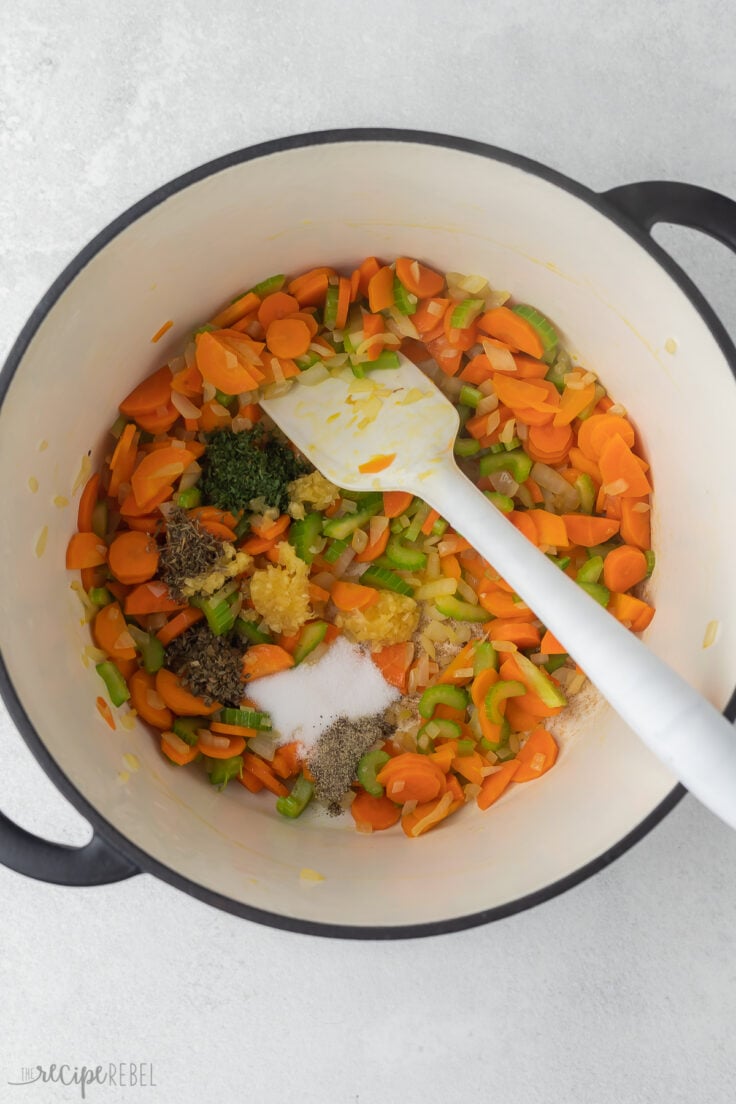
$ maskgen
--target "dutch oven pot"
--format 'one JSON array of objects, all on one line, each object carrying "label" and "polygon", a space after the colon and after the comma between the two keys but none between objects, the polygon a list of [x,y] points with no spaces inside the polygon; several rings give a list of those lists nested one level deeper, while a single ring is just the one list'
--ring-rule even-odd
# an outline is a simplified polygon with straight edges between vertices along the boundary
[{"label": "dutch oven pot", "polygon": [[[685,791],[605,705],[579,719],[555,769],[540,782],[518,788],[487,814],[471,808],[417,842],[395,833],[358,835],[350,819],[307,815],[295,823],[277,816],[268,797],[254,798],[235,784],[219,795],[198,772],[169,766],[146,727],[111,732],[94,711],[99,677],[79,660],[88,638],[63,560],[76,509],[55,509],[52,496],[69,492],[88,448],[99,462],[104,428],[113,423],[118,399],[179,348],[185,335],[238,290],[274,272],[296,272],[325,262],[347,269],[367,254],[417,256],[440,269],[478,273],[549,314],[580,361],[595,370],[639,426],[653,471],[655,571],[651,591],[657,610],[646,643],[722,710],[733,693],[736,644],[736,588],[732,586],[734,523],[729,507],[736,482],[734,348],[702,296],[647,232],[659,220],[695,227],[736,248],[736,202],[694,186],[649,181],[597,194],[535,163],[480,143],[419,132],[360,130],[311,134],[263,144],[214,161],[166,185],[119,217],[80,253],[41,300],[10,353],[1,381],[0,470],[6,520],[0,531],[0,632],[2,693],[17,727],[44,769],[95,830],[91,843],[78,850],[38,840],[0,815],[0,861],[29,876],[71,885],[100,884],[147,871],[213,905],[273,926],[330,935],[383,938],[445,932],[496,919],[543,901],[597,871],[639,839],[675,805]],[[124,753],[136,755],[141,767],[121,783]],[[702,647],[707,622],[720,623],[715,645]],[[150,338],[168,318],[175,325],[157,346]],[[303,867],[324,875],[318,884],[299,877]],[[34,554],[43,527],[49,530],[44,555]],[[31,476],[39,480],[39,493],[28,493]]]}]

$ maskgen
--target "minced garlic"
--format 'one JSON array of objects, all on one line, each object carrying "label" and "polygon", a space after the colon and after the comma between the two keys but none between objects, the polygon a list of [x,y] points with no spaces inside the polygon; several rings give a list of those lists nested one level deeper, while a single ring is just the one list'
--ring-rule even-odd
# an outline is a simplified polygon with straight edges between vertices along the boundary
[{"label": "minced garlic", "polygon": [[278,546],[278,565],[270,565],[254,573],[250,581],[250,595],[255,608],[273,632],[293,635],[311,616],[309,593],[309,566],[297,556],[293,547],[288,542],[280,542]]},{"label": "minced garlic", "polygon": [[214,594],[224,586],[226,581],[245,572],[251,565],[253,561],[249,554],[238,550],[228,541],[224,541],[222,545],[221,556],[212,568],[198,575],[184,579],[180,589],[183,597],[190,597],[196,595],[208,596]]},{"label": "minced garlic", "polygon": [[305,504],[309,504],[316,510],[325,510],[338,498],[339,494],[338,488],[329,481],[317,470],[308,475],[302,476],[288,484],[289,505],[288,512],[294,519],[302,519],[305,515]]},{"label": "minced garlic", "polygon": [[388,591],[381,591],[377,601],[364,609],[338,613],[335,623],[345,631],[348,637],[359,643],[370,642],[376,645],[385,646],[409,641],[418,626],[420,612],[418,604],[411,598]]}]

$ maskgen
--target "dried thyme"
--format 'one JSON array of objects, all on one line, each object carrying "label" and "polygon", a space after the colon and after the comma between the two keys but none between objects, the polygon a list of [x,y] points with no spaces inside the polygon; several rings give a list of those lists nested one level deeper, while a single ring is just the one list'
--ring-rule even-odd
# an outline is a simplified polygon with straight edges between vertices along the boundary
[{"label": "dried thyme", "polygon": [[191,692],[202,697],[209,703],[217,701],[226,706],[238,707],[246,694],[242,676],[242,665],[245,646],[224,636],[215,636],[205,622],[199,622],[171,641],[166,650],[165,665],[176,674]]},{"label": "dried thyme", "polygon": [[315,778],[315,797],[327,806],[330,815],[338,815],[343,811],[339,801],[349,789],[356,776],[357,762],[372,746],[390,736],[393,730],[381,714],[351,720],[344,716],[339,718],[321,735],[308,757],[308,766]]},{"label": "dried thyme", "polygon": [[181,508],[175,508],[167,514],[166,543],[160,554],[159,567],[159,574],[175,598],[180,598],[184,595],[182,589],[186,580],[202,575],[213,569],[222,556],[223,543],[205,530]]}]

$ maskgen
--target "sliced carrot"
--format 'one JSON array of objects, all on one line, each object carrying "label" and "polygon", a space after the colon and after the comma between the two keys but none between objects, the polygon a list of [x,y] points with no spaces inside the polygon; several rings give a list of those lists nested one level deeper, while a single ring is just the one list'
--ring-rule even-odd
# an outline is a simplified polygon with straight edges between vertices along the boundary
[{"label": "sliced carrot", "polygon": [[442,574],[446,577],[451,578],[460,579],[462,574],[459,560],[453,553],[440,557],[440,566]]},{"label": "sliced carrot", "polygon": [[350,302],[353,303],[358,299],[360,292],[360,271],[357,267],[351,274],[350,279]]},{"label": "sliced carrot", "polygon": [[110,569],[119,581],[129,586],[145,582],[154,576],[158,568],[159,554],[155,539],[144,532],[128,531],[117,535],[109,546],[108,561]]},{"label": "sliced carrot", "polygon": [[494,387],[500,400],[512,409],[530,409],[554,416],[559,403],[559,398],[553,384],[551,392],[547,387],[545,380],[533,379],[521,380],[497,372],[494,377]]},{"label": "sliced carrot", "polygon": [[266,342],[269,349],[278,357],[291,358],[302,356],[308,351],[312,336],[309,326],[303,321],[293,317],[276,319],[268,326],[266,333]]},{"label": "sliced carrot", "polygon": [[258,793],[264,789],[264,784],[250,771],[244,767],[241,775],[236,779],[252,793]]},{"label": "sliced carrot", "polygon": [[197,746],[189,747],[185,752],[181,752],[173,748],[162,735],[160,741],[160,746],[163,753],[169,760],[177,765],[182,766],[187,765],[196,759],[200,753]]},{"label": "sliced carrot", "polygon": [[117,443],[109,464],[111,474],[108,490],[109,497],[116,497],[121,483],[129,483],[135,466],[137,449],[140,437],[140,433],[135,423],[129,423],[124,429]]},{"label": "sliced carrot", "polygon": [[92,627],[92,632],[96,645],[114,659],[125,660],[133,660],[137,657],[133,639],[128,631],[124,616],[118,602],[113,602],[104,607],[96,614]]},{"label": "sliced carrot", "polygon": [[542,638],[540,645],[540,651],[546,655],[556,655],[567,654],[567,650],[548,629]]},{"label": "sliced carrot", "polygon": [[[287,514],[282,514],[274,521],[261,524],[252,525],[252,531],[258,537],[271,542],[285,534],[289,527],[291,522],[291,517]],[[234,517],[232,522],[235,523]]]},{"label": "sliced carrot", "polygon": [[283,745],[276,749],[271,765],[273,772],[283,779],[287,779],[296,775],[301,771],[302,761],[302,746],[297,740]]},{"label": "sliced carrot", "polygon": [[557,427],[551,424],[543,426],[531,426],[526,444],[526,450],[532,458],[540,462],[555,465],[560,463],[565,459],[574,440],[574,433],[569,425]]},{"label": "sliced carrot", "polygon": [[569,541],[573,544],[585,547],[591,547],[605,542],[615,535],[619,530],[620,524],[617,520],[577,514],[563,514],[562,518],[565,524]]},{"label": "sliced carrot", "polygon": [[448,309],[445,314],[443,320],[443,331],[451,347],[465,352],[471,348],[476,343],[477,337],[477,327],[474,321],[470,326],[463,328],[457,328],[452,326],[452,319],[454,311]]},{"label": "sliced carrot", "polygon": [[136,467],[131,478],[132,493],[141,512],[149,512],[154,500],[161,491],[179,477],[192,461],[191,454],[184,449],[169,447],[145,455]]},{"label": "sliced carrot", "polygon": [[96,697],[96,707],[101,716],[112,730],[116,730],[116,723],[109,705],[105,699],[101,697]]},{"label": "sliced carrot", "polygon": [[410,317],[418,333],[422,335],[428,335],[439,328],[439,334],[443,332],[443,322],[444,316],[450,304],[451,300],[447,298],[429,297],[419,302],[415,314]]},{"label": "sliced carrot", "polygon": [[412,493],[396,491],[398,492],[383,492],[383,504],[384,508],[383,512],[386,517],[390,519],[394,519],[404,513],[412,503],[414,497]]},{"label": "sliced carrot", "polygon": [[181,415],[170,401],[150,413],[141,413],[135,416],[135,421],[140,428],[154,435],[168,432]]},{"label": "sliced carrot", "polygon": [[357,825],[369,826],[372,831],[386,830],[398,822],[401,812],[400,807],[385,796],[375,797],[363,791],[357,794],[350,807],[350,813]]},{"label": "sliced carrot", "polygon": [[311,306],[321,306],[324,301],[329,283],[329,276],[334,274],[334,270],[327,268],[317,268],[305,273],[291,281],[288,286],[289,293],[297,299],[300,307]]},{"label": "sliced carrot", "polygon": [[530,688],[528,677],[522,672],[513,655],[507,654],[500,667],[500,678],[521,681],[527,688],[527,693],[512,700],[524,712],[532,715],[538,719],[558,715],[564,706],[547,706],[535,691]]},{"label": "sliced carrot", "polygon": [[260,555],[266,552],[270,549],[274,547],[275,542],[271,540],[267,540],[256,536],[257,537],[250,537],[243,541],[238,547],[252,556]]},{"label": "sliced carrot", "polygon": [[565,523],[561,517],[544,509],[535,509],[527,512],[527,516],[531,519],[537,530],[537,544],[542,545],[547,545],[560,548],[567,548],[569,544]]},{"label": "sliced carrot", "polygon": [[377,781],[385,787],[387,797],[401,804],[413,800],[420,802],[430,801],[444,790],[444,779],[442,771],[428,756],[410,752],[405,752],[388,761],[376,775]]},{"label": "sliced carrot", "polygon": [[484,778],[481,784],[481,792],[477,795],[476,802],[479,808],[484,811],[500,798],[505,791],[519,769],[520,763],[515,759],[502,764],[496,772]]},{"label": "sliced carrot", "polygon": [[92,525],[93,513],[97,501],[100,482],[100,473],[94,473],[87,482],[80,498],[78,506],[77,527],[79,533],[93,533]]},{"label": "sliced carrot", "polygon": [[440,337],[427,341],[427,348],[430,355],[445,374],[453,377],[458,371],[462,362],[463,352],[449,342],[443,333]]},{"label": "sliced carrot", "polygon": [[420,299],[424,299],[440,295],[445,286],[445,279],[441,274],[413,259],[405,257],[399,257],[396,262],[396,274],[399,280],[406,290]]},{"label": "sliced carrot", "polygon": [[330,597],[330,591],[312,582],[308,583],[309,598],[312,603],[326,603]]},{"label": "sliced carrot", "polygon": [[394,277],[393,269],[387,265],[377,271],[371,278],[368,285],[368,294],[369,306],[371,313],[376,314],[382,310],[390,308],[394,303],[393,281]]},{"label": "sliced carrot", "polygon": [[91,531],[72,534],[66,552],[66,569],[79,569],[92,568],[106,563],[108,555],[108,549],[104,541]]},{"label": "sliced carrot", "polygon": [[521,622],[517,620],[508,620],[497,618],[486,625],[486,631],[490,639],[505,641],[516,644],[518,648],[525,649],[536,648],[540,643],[540,633],[537,627],[530,623]]},{"label": "sliced carrot", "polygon": [[514,353],[513,357],[516,368],[515,376],[519,379],[543,379],[549,370],[549,366],[543,361],[521,353]]},{"label": "sliced carrot", "polygon": [[338,297],[337,304],[335,328],[339,330],[343,329],[347,321],[348,313],[351,301],[351,280],[340,275],[338,282]]},{"label": "sliced carrot", "polygon": [[429,536],[435,523],[440,517],[439,512],[431,508],[428,514],[420,529],[421,533],[427,536]]},{"label": "sliced carrot", "polygon": [[381,454],[375,455],[364,463],[359,465],[358,469],[361,473],[368,474],[376,474],[388,468],[393,462],[396,456],[396,452],[389,454]]},{"label": "sliced carrot", "polygon": [[268,764],[262,759],[253,753],[246,751],[243,756],[244,767],[248,770],[271,792],[278,796],[287,796],[289,792],[287,787],[276,777]]},{"label": "sliced carrot", "polygon": [[408,674],[414,655],[414,646],[410,643],[400,643],[393,645],[385,646],[375,651],[371,655],[372,660],[381,672],[385,680],[403,693],[407,692]]},{"label": "sliced carrot", "polygon": [[636,509],[639,504],[649,505],[647,496],[621,498],[621,536],[627,544],[634,545],[645,551],[651,549],[651,513],[649,509],[645,510]]},{"label": "sliced carrot", "polygon": [[530,476],[523,484],[529,492],[533,502],[537,504],[544,501],[544,497],[538,483]]},{"label": "sliced carrot", "polygon": [[230,427],[232,420],[230,413],[213,400],[202,405],[201,416],[199,427],[203,432],[210,432],[216,429]]},{"label": "sliced carrot", "polygon": [[411,813],[402,817],[401,823],[402,829],[409,838],[415,838],[438,825],[464,804],[464,800],[459,800],[449,791],[432,801],[418,804]]},{"label": "sliced carrot", "polygon": [[601,484],[601,474],[597,462],[589,458],[580,448],[573,446],[569,452],[569,462],[579,471],[588,474],[594,479],[597,484]]},{"label": "sliced carrot", "polygon": [[[438,684],[450,684],[460,686],[464,686],[473,680],[473,661],[475,641],[471,641],[464,645],[455,657],[445,668],[437,680]],[[458,672],[470,670],[469,674],[458,675]]]},{"label": "sliced carrot", "polygon": [[387,525],[376,541],[369,543],[363,551],[356,556],[354,562],[359,563],[371,562],[383,554],[387,546],[390,535],[390,527]]},{"label": "sliced carrot", "polygon": [[470,542],[458,534],[447,534],[442,540],[438,546],[438,551],[441,558],[450,555],[456,555],[471,549]]},{"label": "sliced carrot", "polygon": [[602,414],[594,414],[580,424],[578,435],[578,444],[583,453],[590,459],[598,462],[605,443],[611,436],[619,434],[629,447],[633,447],[635,440],[634,428],[628,420],[618,415]]},{"label": "sliced carrot", "polygon": [[514,782],[526,782],[540,777],[550,769],[556,761],[558,753],[558,745],[550,732],[542,727],[538,727],[532,731],[526,742],[519,752],[517,758],[520,765],[514,776]]},{"label": "sliced carrot", "polygon": [[246,745],[246,739],[241,735],[231,735],[229,738],[229,745],[223,748],[211,746],[200,738],[196,746],[198,751],[205,756],[209,758],[220,759],[228,759],[232,757],[240,755],[245,749]]},{"label": "sliced carrot", "polygon": [[265,644],[258,644],[249,648],[243,659],[243,671],[244,679],[252,681],[256,679],[280,672],[294,666],[294,657],[277,645]]},{"label": "sliced carrot", "polygon": [[177,675],[166,668],[161,668],[156,675],[155,683],[157,692],[161,697],[168,708],[177,714],[184,716],[208,716],[222,707],[219,703],[215,702],[208,704],[200,697],[190,692],[183,684]]},{"label": "sliced carrot", "polygon": [[258,320],[266,332],[272,323],[300,310],[300,303],[295,296],[282,291],[277,291],[265,297],[258,308]]},{"label": "sliced carrot", "polygon": [[379,271],[381,267],[380,263],[376,257],[370,256],[361,263],[358,268],[359,274],[359,294],[364,297],[368,297],[369,283],[373,276]]},{"label": "sliced carrot", "polygon": [[139,415],[151,414],[159,408],[167,406],[170,401],[172,373],[168,366],[163,366],[147,378],[132,391],[119,405],[119,410],[128,417],[138,420]]},{"label": "sliced carrot", "polygon": [[599,458],[599,464],[604,485],[610,485],[622,480],[627,486],[620,492],[622,497],[640,497],[649,494],[653,489],[636,456],[619,434],[615,434],[607,439]]},{"label": "sliced carrot", "polygon": [[236,351],[222,340],[217,334],[205,332],[197,335],[195,341],[197,366],[204,380],[228,395],[235,395],[256,388],[263,377],[257,366],[243,363]]},{"label": "sliced carrot", "polygon": [[156,689],[155,677],[141,668],[131,676],[128,683],[131,696],[131,704],[141,718],[153,727],[163,730],[170,730],[174,721],[174,716],[172,712],[167,706]]},{"label": "sliced carrot", "polygon": [[457,745],[457,741],[452,741],[443,744],[439,744],[433,752],[428,756],[433,762],[437,764],[444,774],[448,774],[451,768],[452,762],[456,754]]},{"label": "sliced carrot", "polygon": [[484,352],[471,358],[460,373],[459,378],[465,382],[477,385],[486,381],[493,377],[493,369],[488,358]]},{"label": "sliced carrot", "polygon": [[146,582],[136,587],[125,599],[125,615],[136,616],[146,615],[154,613],[167,613],[181,610],[186,606],[186,602],[180,602],[173,597],[164,583],[157,581]]},{"label": "sliced carrot", "polygon": [[[509,699],[506,703],[505,717],[514,732],[527,732],[538,726],[540,718],[539,715],[530,712],[519,703],[521,699],[518,697]],[[524,695],[525,699],[529,695]]]},{"label": "sliced carrot", "polygon": [[204,617],[204,613],[200,610],[193,607],[188,607],[184,610],[175,616],[155,634],[165,648],[170,642]]},{"label": "sliced carrot", "polygon": [[516,602],[511,594],[499,590],[486,593],[480,596],[480,605],[496,618],[506,620],[531,621],[535,619],[534,613],[524,602]]},{"label": "sliced carrot", "polygon": [[483,768],[487,765],[486,762],[477,751],[474,751],[467,755],[457,756],[453,759],[452,766],[452,770],[459,774],[469,782],[478,785],[482,783],[484,777],[483,773]]},{"label": "sliced carrot", "polygon": [[483,314],[478,321],[479,328],[489,335],[515,347],[522,352],[539,359],[543,356],[544,346],[537,332],[531,324],[508,308],[502,306],[490,310]]},{"label": "sliced carrot", "polygon": [[568,386],[563,391],[560,402],[560,408],[553,421],[553,426],[558,427],[569,425],[593,400],[595,396],[595,382],[578,389],[574,389]]},{"label": "sliced carrot", "polygon": [[191,399],[200,398],[202,393],[203,386],[203,382],[201,374],[195,363],[174,374],[171,384],[171,390],[179,393]]},{"label": "sliced carrot", "polygon": [[606,587],[613,591],[620,592],[628,591],[639,583],[646,577],[648,570],[648,564],[643,552],[637,547],[626,544],[612,550],[605,558],[603,570],[603,580]]},{"label": "sliced carrot", "polygon": [[247,292],[228,305],[211,320],[210,324],[216,328],[229,328],[247,315],[257,310],[261,302],[260,296],[253,292]]},{"label": "sliced carrot", "polygon": [[332,586],[331,599],[339,610],[347,611],[365,608],[374,604],[378,601],[379,593],[375,588],[355,583],[339,580]]},{"label": "sliced carrot", "polygon": [[625,594],[613,593],[607,608],[618,620],[627,625],[635,632],[641,632],[650,624],[655,612],[654,608],[642,600],[631,595]]},{"label": "sliced carrot", "polygon": [[531,516],[535,511],[524,511],[514,510],[506,515],[509,521],[533,544],[538,545],[539,543],[538,530]]},{"label": "sliced carrot", "polygon": [[364,312],[362,317],[364,337],[366,339],[375,337],[377,340],[371,342],[368,348],[367,354],[370,360],[376,360],[384,346],[383,338],[378,340],[379,335],[383,335],[385,331],[385,322],[381,315]]}]

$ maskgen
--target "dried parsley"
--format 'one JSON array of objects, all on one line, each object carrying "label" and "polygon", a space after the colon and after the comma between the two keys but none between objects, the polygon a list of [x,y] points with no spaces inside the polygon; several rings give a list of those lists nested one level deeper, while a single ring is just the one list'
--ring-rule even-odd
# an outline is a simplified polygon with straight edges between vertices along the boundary
[{"label": "dried parsley", "polygon": [[274,435],[267,432],[260,423],[250,430],[236,433],[229,429],[214,431],[207,436],[206,451],[200,462],[203,470],[199,485],[205,502],[236,513],[247,508],[252,500],[263,498],[268,506],[283,512],[288,506],[288,484],[310,470],[307,464],[295,455],[288,446]]},{"label": "dried parsley", "polygon": [[327,806],[330,815],[338,815],[343,811],[339,801],[349,789],[356,776],[357,762],[373,745],[389,737],[394,729],[381,714],[351,720],[346,717],[340,717],[322,733],[308,756],[308,766],[315,779],[315,797]]},{"label": "dried parsley", "polygon": [[245,646],[240,644],[236,638],[231,640],[224,636],[215,636],[205,622],[199,622],[174,639],[166,648],[165,665],[177,675],[189,690],[209,703],[217,701],[226,706],[238,707],[246,693],[242,675],[242,663]]},{"label": "dried parsley", "polygon": [[182,598],[182,588],[186,580],[203,574],[213,569],[223,555],[223,543],[205,530],[181,508],[175,508],[167,514],[166,543],[160,554],[159,565],[159,575],[175,598]]}]

